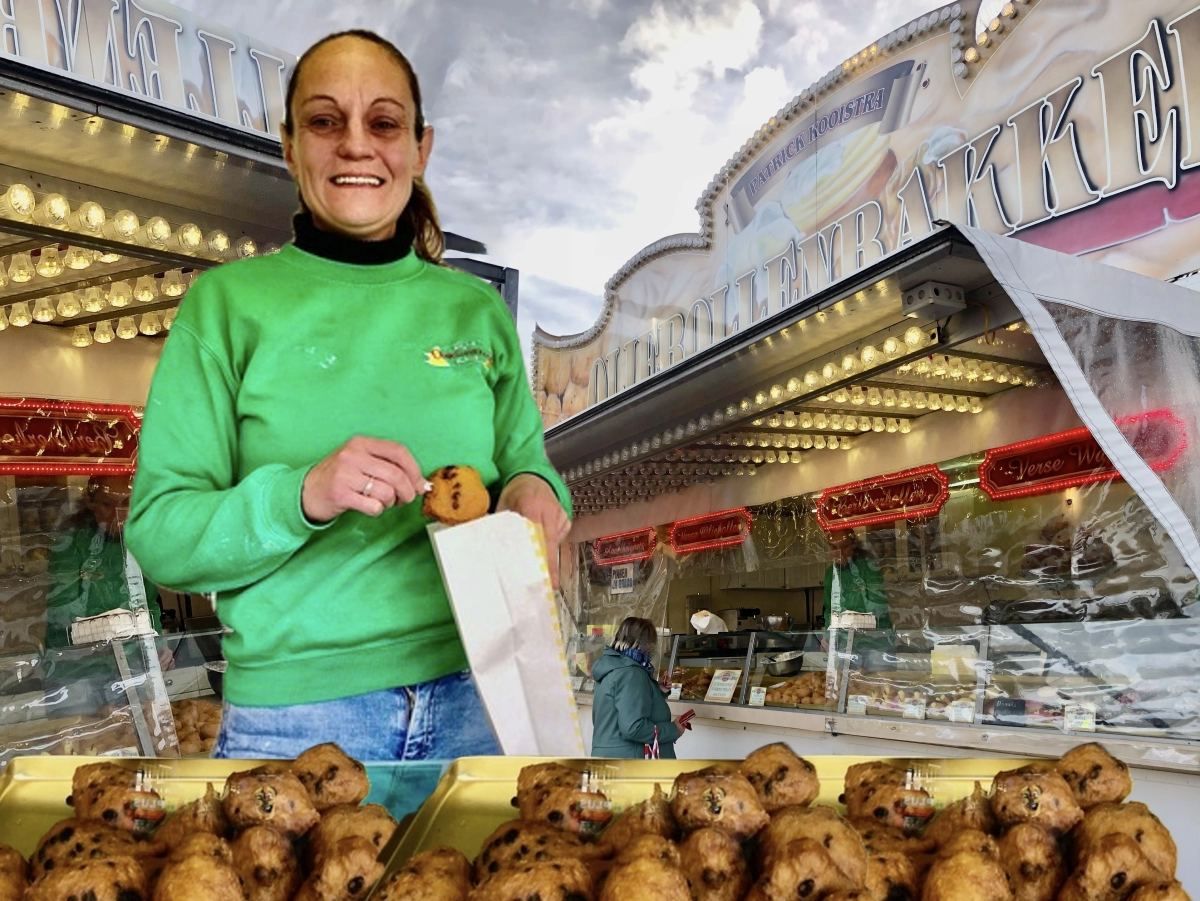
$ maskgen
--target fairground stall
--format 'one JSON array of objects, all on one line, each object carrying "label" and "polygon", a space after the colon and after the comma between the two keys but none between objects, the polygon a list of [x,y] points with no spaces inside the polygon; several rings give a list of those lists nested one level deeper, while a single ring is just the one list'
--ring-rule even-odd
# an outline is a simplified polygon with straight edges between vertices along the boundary
[{"label": "fairground stall", "polygon": [[699,197],[700,232],[667,237],[638,252],[608,283],[596,326],[578,336],[535,335],[534,367],[551,457],[570,483],[577,511],[564,583],[582,720],[589,721],[590,664],[625,615],[647,616],[663,630],[660,665],[671,671],[675,713],[695,708],[699,725],[676,748],[685,757],[731,757],[782,736],[801,753],[1051,755],[1096,738],[1139,769],[1143,792],[1182,793],[1200,767],[1200,544],[1196,540],[1200,306],[1187,278],[1200,264],[1200,181],[1195,181],[1200,114],[1187,83],[1200,78],[1200,12],[1183,2],[1042,2],[946,5],[863,47],[757,130]]}]

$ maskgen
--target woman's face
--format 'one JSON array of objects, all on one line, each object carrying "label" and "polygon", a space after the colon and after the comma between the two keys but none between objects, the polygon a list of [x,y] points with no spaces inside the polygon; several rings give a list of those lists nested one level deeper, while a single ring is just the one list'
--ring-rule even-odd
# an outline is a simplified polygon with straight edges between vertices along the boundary
[{"label": "woman's face", "polygon": [[293,123],[292,134],[282,133],[285,161],[318,228],[363,240],[383,240],[394,236],[397,221],[411,197],[414,178],[423,175],[433,143],[432,128],[427,125],[419,141],[415,133],[416,106],[404,71],[384,48],[359,38],[345,37],[320,47],[306,62],[301,71],[290,113]]}]

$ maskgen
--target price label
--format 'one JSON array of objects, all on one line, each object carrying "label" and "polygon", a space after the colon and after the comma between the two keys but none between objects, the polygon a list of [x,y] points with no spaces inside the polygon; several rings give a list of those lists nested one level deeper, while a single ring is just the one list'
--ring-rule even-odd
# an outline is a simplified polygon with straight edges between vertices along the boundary
[{"label": "price label", "polygon": [[956,700],[949,704],[947,710],[949,721],[957,723],[973,723],[975,716],[975,702],[972,700]]},{"label": "price label", "polygon": [[681,697],[682,687],[682,683],[677,682],[673,682],[668,696],[669,700],[679,700]]},{"label": "price label", "polygon": [[854,695],[847,698],[847,714],[865,715],[866,714],[869,701],[869,697],[862,695]]},{"label": "price label", "polygon": [[730,703],[741,675],[741,670],[725,669],[719,669],[714,672],[713,678],[705,697],[705,701],[709,702]]},{"label": "price label", "polygon": [[917,699],[905,699],[903,709],[903,717],[906,718],[922,720],[925,719],[926,707],[926,701],[919,698]]},{"label": "price label", "polygon": [[612,595],[632,593],[634,588],[633,569],[631,564],[611,566],[611,573],[610,592]]},{"label": "price label", "polygon": [[765,702],[767,689],[764,687],[753,687],[750,692],[749,705],[761,707],[765,706]]},{"label": "price label", "polygon": [[1064,706],[1065,728],[1069,731],[1075,731],[1094,732],[1096,728],[1096,705],[1085,702],[1076,704],[1068,704]]},{"label": "price label", "polygon": [[138,757],[141,752],[135,747],[123,747],[100,752],[98,756],[113,757]]},{"label": "price label", "polygon": [[577,676],[572,678],[572,682],[573,690],[577,691],[581,691],[586,677],[581,676]]}]

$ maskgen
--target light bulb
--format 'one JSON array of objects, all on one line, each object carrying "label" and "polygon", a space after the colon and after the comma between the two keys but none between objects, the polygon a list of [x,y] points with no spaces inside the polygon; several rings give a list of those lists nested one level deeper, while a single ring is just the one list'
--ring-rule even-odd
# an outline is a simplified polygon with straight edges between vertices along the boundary
[{"label": "light bulb", "polygon": [[166,272],[159,287],[160,292],[163,296],[173,298],[182,296],[186,290],[181,271],[176,269]]},{"label": "light bulb", "polygon": [[38,275],[47,278],[53,278],[61,275],[65,268],[56,245],[51,245],[40,249],[35,269]]},{"label": "light bulb", "polygon": [[23,184],[15,183],[8,188],[0,197],[0,215],[8,218],[27,219],[34,211],[36,204],[35,195],[29,187]]},{"label": "light bulb", "polygon": [[826,449],[838,449],[839,445],[839,436],[826,436]]},{"label": "light bulb", "polygon": [[802,412],[799,419],[800,428],[805,429],[810,429],[813,425],[813,418],[811,414],[807,412]]},{"label": "light bulb", "polygon": [[799,441],[800,447],[805,450],[810,449],[814,446],[813,437],[806,435],[801,435]]},{"label": "light bulb", "polygon": [[218,229],[210,233],[207,237],[206,242],[209,253],[223,258],[229,251],[231,242],[227,233],[222,230]]},{"label": "light bulb", "polygon": [[97,323],[93,336],[96,343],[103,344],[108,344],[114,341],[115,335],[111,322],[105,320]]},{"label": "light bulb", "polygon": [[980,377],[982,381],[992,381],[996,378],[995,368],[990,361],[985,361],[980,364]]},{"label": "light bulb", "polygon": [[927,336],[924,331],[918,327],[914,326],[907,329],[904,334],[904,342],[911,352],[917,350],[926,345]]},{"label": "light bulb", "polygon": [[107,217],[105,210],[97,203],[90,201],[85,201],[68,217],[68,224],[73,230],[93,235],[102,233]]},{"label": "light bulb", "polygon": [[995,369],[995,382],[1002,384],[1008,383],[1009,379],[1009,371],[1007,365],[1003,364],[996,364]]},{"label": "light bulb", "polygon": [[913,404],[916,409],[926,409],[928,404],[926,396],[924,392],[916,392],[913,396]]},{"label": "light bulb", "polygon": [[846,388],[843,387],[836,390],[833,396],[835,402],[842,404],[849,403],[850,395]]},{"label": "light bulb", "polygon": [[879,433],[884,431],[886,427],[883,418],[879,417],[873,417],[871,424],[872,431]]},{"label": "light bulb", "polygon": [[1038,383],[1036,375],[1031,371],[1026,371],[1024,374],[1024,385],[1027,387],[1036,387]]},{"label": "light bulb", "polygon": [[126,340],[134,339],[138,333],[133,317],[130,316],[120,317],[116,330],[117,337]]},{"label": "light bulb", "polygon": [[3,306],[0,306],[0,331],[4,330],[9,326],[9,322],[4,310]]},{"label": "light bulb", "polygon": [[864,404],[866,401],[866,395],[860,386],[856,385],[852,387],[850,399],[851,403],[858,405]]},{"label": "light bulb", "polygon": [[969,400],[966,396],[955,396],[955,408],[957,412],[964,413],[968,412],[970,407]]},{"label": "light bulb", "polygon": [[800,379],[793,377],[788,379],[786,386],[787,393],[793,397],[801,392],[803,385]]},{"label": "light bulb", "polygon": [[93,261],[93,256],[91,251],[81,247],[70,246],[63,258],[63,262],[67,268],[74,270],[83,270],[89,267]]},{"label": "light bulb", "polygon": [[804,377],[804,384],[806,389],[810,390],[814,390],[820,387],[823,383],[822,376],[814,370],[809,370]]},{"label": "light bulb", "polygon": [[964,371],[965,378],[970,382],[980,380],[981,374],[979,362],[973,359],[970,359],[965,362]]},{"label": "light bulb", "polygon": [[762,452],[755,452],[751,455],[751,459],[754,464],[761,464],[764,462],[765,456]]},{"label": "light bulb", "polygon": [[237,258],[247,258],[256,256],[258,253],[258,248],[256,242],[249,237],[242,237],[236,243],[234,247]]},{"label": "light bulb", "polygon": [[894,337],[890,336],[883,342],[883,352],[888,359],[893,359],[901,355],[904,351],[904,342]]},{"label": "light bulb", "polygon": [[96,262],[108,264],[116,263],[121,261],[123,255],[109,251],[97,251],[95,255]]},{"label": "light bulb", "polygon": [[765,461],[767,463],[776,463],[776,455],[774,450],[767,450],[764,455]]},{"label": "light bulb", "polygon": [[8,278],[7,272],[4,267],[0,264],[0,288],[5,287],[8,283],[9,279]]},{"label": "light bulb", "polygon": [[279,252],[281,248],[280,245],[272,243],[268,243],[263,246],[262,251],[263,255],[272,255]]},{"label": "light bulb", "polygon": [[976,397],[969,398],[969,412],[973,413],[973,414],[982,412],[983,408],[981,400]]},{"label": "light bulb", "polygon": [[899,420],[898,426],[900,434],[910,434],[912,426],[910,421],[906,419]]},{"label": "light bulb", "polygon": [[169,222],[159,215],[151,218],[135,232],[137,241],[142,244],[157,247],[165,247],[173,234]]},{"label": "light bulb", "polygon": [[90,328],[86,325],[79,325],[75,327],[72,340],[72,344],[76,347],[82,348],[92,345],[93,339]]},{"label": "light bulb", "polygon": [[841,376],[841,372],[836,364],[831,362],[824,365],[822,369],[822,375],[826,383],[837,381]]},{"label": "light bulb", "polygon": [[127,281],[115,281],[109,285],[108,300],[109,305],[115,308],[122,308],[128,306],[132,301],[132,289]]},{"label": "light bulb", "polygon": [[888,433],[896,433],[899,427],[898,422],[895,418],[887,418],[885,422],[885,428]]},{"label": "light bulb", "polygon": [[795,449],[800,446],[801,437],[794,435],[789,435],[785,443],[788,448]]},{"label": "light bulb", "polygon": [[42,202],[33,210],[32,217],[35,222],[44,226],[56,228],[66,228],[71,212],[70,203],[60,194],[55,193],[46,196]]},{"label": "light bulb", "polygon": [[824,412],[818,412],[813,419],[813,424],[815,428],[822,430],[828,428],[829,422],[828,418]]},{"label": "light bulb", "polygon": [[778,414],[774,414],[767,419],[767,426],[773,429],[781,427],[782,423],[782,419]]},{"label": "light bulb", "polygon": [[844,417],[840,414],[834,413],[829,418],[829,427],[835,430],[842,430],[844,423]]},{"label": "light bulb", "polygon": [[867,345],[861,349],[859,356],[861,363],[864,368],[870,368],[881,362],[879,353],[873,345]]},{"label": "light bulb", "polygon": [[945,412],[954,412],[956,409],[956,402],[954,396],[947,394],[941,395],[942,409]]},{"label": "light bulb", "polygon": [[783,447],[785,443],[785,436],[779,435],[774,435],[771,439],[771,446],[777,449]]},{"label": "light bulb", "polygon": [[929,409],[935,411],[941,409],[941,397],[939,394],[931,392],[928,396],[927,404]]},{"label": "light bulb", "polygon": [[749,398],[744,398],[739,402],[738,411],[744,414],[750,412],[753,406],[753,401]]},{"label": "light bulb", "polygon": [[893,407],[897,406],[897,394],[895,390],[888,388],[883,393],[883,404],[887,407]]},{"label": "light bulb", "polygon": [[113,240],[126,241],[132,241],[138,233],[140,222],[136,214],[129,210],[124,209],[119,211],[106,221],[103,229],[105,236]]},{"label": "light bulb", "polygon": [[882,395],[878,388],[870,387],[867,392],[867,403],[872,406],[879,406],[882,402]]},{"label": "light bulb", "polygon": [[36,300],[34,306],[32,315],[35,320],[40,323],[47,323],[52,321],[55,317],[55,311],[48,298],[43,297]]},{"label": "light bulb", "polygon": [[177,313],[176,309],[170,309],[163,312],[161,319],[163,330],[170,331]]},{"label": "light bulb", "polygon": [[839,445],[841,449],[847,451],[851,449],[851,438],[843,436],[840,440],[840,445]]},{"label": "light bulb", "polygon": [[28,326],[33,320],[27,302],[19,302],[13,304],[9,316],[11,324],[16,327],[21,328]]},{"label": "light bulb", "polygon": [[31,281],[34,276],[34,270],[30,254],[26,252],[12,255],[8,273],[9,278],[13,283],[22,284]]},{"label": "light bulb", "polygon": [[768,397],[765,392],[760,391],[755,394],[754,403],[757,408],[766,405]]},{"label": "light bulb", "polygon": [[74,292],[66,292],[59,297],[56,307],[58,315],[64,318],[73,318],[81,313],[82,308],[79,300]]},{"label": "light bulb", "polygon": [[932,361],[927,357],[923,357],[915,362],[914,369],[917,374],[924,376],[928,376],[932,373],[933,367]]},{"label": "light bulb", "polygon": [[824,449],[826,446],[826,437],[822,435],[817,435],[812,438],[813,446],[818,449]]},{"label": "light bulb", "polygon": [[951,379],[958,380],[962,379],[965,375],[965,366],[962,360],[957,357],[951,357],[948,362],[948,367],[947,372]]},{"label": "light bulb", "polygon": [[794,413],[790,412],[785,413],[783,421],[784,427],[790,429],[795,428],[797,424],[797,419]]},{"label": "light bulb", "polygon": [[103,293],[99,287],[93,286],[86,289],[84,293],[82,305],[84,310],[90,313],[94,313],[102,311],[106,307],[106,302]]},{"label": "light bulb", "polygon": [[137,279],[133,291],[133,296],[139,303],[148,303],[153,301],[158,295],[158,291],[156,279],[149,275],[143,275]]},{"label": "light bulb", "polygon": [[857,418],[853,415],[846,415],[843,419],[843,427],[848,431],[852,431],[858,428],[858,423]]},{"label": "light bulb", "polygon": [[204,242],[204,236],[202,230],[193,223],[185,223],[179,227],[167,242],[169,247],[190,254],[198,253]]},{"label": "light bulb", "polygon": [[937,377],[941,378],[946,376],[948,372],[948,363],[945,355],[935,354],[932,360],[932,374]]},{"label": "light bulb", "polygon": [[899,394],[899,407],[906,409],[911,408],[913,403],[912,396],[912,392],[902,390]]},{"label": "light bulb", "polygon": [[769,445],[769,441],[768,436],[762,435],[757,438],[756,443],[760,448],[765,448]]},{"label": "light bulb", "polygon": [[844,375],[850,375],[860,371],[861,366],[857,357],[852,354],[847,354],[843,356],[841,365]]},{"label": "light bulb", "polygon": [[142,335],[153,336],[161,333],[162,329],[161,323],[157,314],[153,312],[149,312],[142,315],[139,329]]},{"label": "light bulb", "polygon": [[859,432],[867,432],[871,430],[871,424],[870,417],[864,416],[859,418]]}]

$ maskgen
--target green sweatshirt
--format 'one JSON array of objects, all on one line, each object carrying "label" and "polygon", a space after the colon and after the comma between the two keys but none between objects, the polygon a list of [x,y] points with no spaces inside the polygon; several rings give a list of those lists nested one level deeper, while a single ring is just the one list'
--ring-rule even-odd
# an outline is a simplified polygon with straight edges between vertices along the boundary
[{"label": "green sweatshirt", "polygon": [[228,264],[204,274],[186,295],[154,376],[140,438],[139,463],[125,539],[150,579],[179,590],[218,592],[218,617],[233,631],[222,644],[228,663],[224,697],[238,706],[277,706],[330,700],[435,679],[466,668],[466,660],[417,501],[373,518],[351,511],[320,527],[308,521],[301,508],[301,487],[308,470],[355,435],[392,440],[407,446],[425,473],[453,464],[475,467],[494,494],[516,474],[533,473],[548,481],[569,510],[569,494],[543,452],[542,424],[525,374],[515,325],[497,293],[484,282],[453,269],[429,265],[412,253],[397,262],[370,266],[333,262],[288,245],[277,254]]}]

